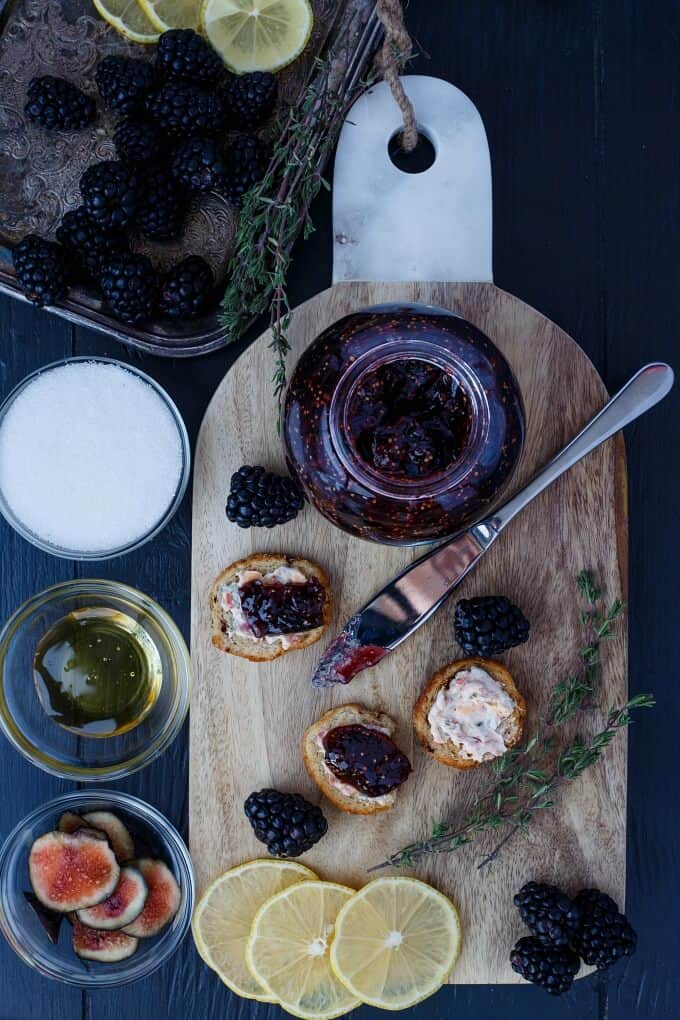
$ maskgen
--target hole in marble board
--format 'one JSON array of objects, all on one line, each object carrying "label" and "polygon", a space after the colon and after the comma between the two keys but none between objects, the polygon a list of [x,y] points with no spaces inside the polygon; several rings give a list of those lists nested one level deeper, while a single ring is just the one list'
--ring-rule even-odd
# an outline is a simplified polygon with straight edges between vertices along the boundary
[{"label": "hole in marble board", "polygon": [[393,164],[403,172],[411,174],[423,173],[433,165],[436,159],[436,152],[432,142],[423,131],[419,129],[417,146],[410,152],[406,152],[402,147],[402,130],[398,129],[392,136],[388,144],[388,154]]}]

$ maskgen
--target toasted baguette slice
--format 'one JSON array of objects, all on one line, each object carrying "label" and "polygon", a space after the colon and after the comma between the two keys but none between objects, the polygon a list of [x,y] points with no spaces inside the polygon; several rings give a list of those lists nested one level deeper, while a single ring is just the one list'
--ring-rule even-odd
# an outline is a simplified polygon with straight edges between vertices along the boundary
[{"label": "toasted baguette slice", "polygon": [[486,671],[506,692],[516,705],[511,715],[504,721],[500,732],[507,750],[516,745],[522,737],[526,710],[525,700],[517,688],[509,671],[499,662],[476,657],[472,657],[452,662],[445,666],[432,676],[415,705],[413,712],[413,723],[417,737],[425,750],[443,764],[462,770],[472,769],[493,759],[493,755],[488,755],[481,761],[476,761],[461,754],[461,745],[450,741],[439,743],[434,741],[428,719],[430,710],[440,690],[445,687],[456,674],[466,669],[476,666]]},{"label": "toasted baguette slice", "polygon": [[[329,623],[332,615],[332,593],[327,575],[318,565],[306,559],[271,553],[255,553],[226,567],[216,578],[210,596],[212,623],[212,643],[222,651],[254,661],[272,660],[288,652],[309,646],[318,641]],[[223,586],[236,580],[238,575],[247,570],[258,571],[264,575],[272,572],[283,565],[300,570],[308,579],[316,578],[324,589],[326,597],[323,609],[323,622],[321,626],[303,633],[299,641],[287,648],[280,637],[270,643],[234,633],[231,626],[231,614],[222,608],[220,596]]]},{"label": "toasted baguette slice", "polygon": [[350,703],[334,708],[327,712],[305,732],[302,742],[302,753],[305,766],[310,777],[332,803],[340,809],[351,814],[366,815],[390,810],[395,804],[399,787],[378,798],[369,797],[357,790],[338,789],[338,781],[325,764],[325,753],[319,739],[326,731],[340,726],[357,724],[382,730],[392,737],[396,727],[391,717],[384,713],[370,710],[357,703]]}]

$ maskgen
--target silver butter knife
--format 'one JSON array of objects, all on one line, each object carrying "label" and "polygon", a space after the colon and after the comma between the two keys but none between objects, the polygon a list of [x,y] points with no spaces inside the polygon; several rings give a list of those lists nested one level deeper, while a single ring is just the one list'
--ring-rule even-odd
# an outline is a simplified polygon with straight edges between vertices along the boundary
[{"label": "silver butter knife", "polygon": [[430,551],[405,570],[380,591],[351,619],[323,656],[313,676],[313,687],[324,687],[348,683],[362,670],[377,663],[405,640],[434,614],[515,516],[548,486],[576,463],[624,427],[649,410],[667,395],[673,384],[674,376],[669,364],[651,363],[640,369],[585,427],[519,492],[489,516]]}]

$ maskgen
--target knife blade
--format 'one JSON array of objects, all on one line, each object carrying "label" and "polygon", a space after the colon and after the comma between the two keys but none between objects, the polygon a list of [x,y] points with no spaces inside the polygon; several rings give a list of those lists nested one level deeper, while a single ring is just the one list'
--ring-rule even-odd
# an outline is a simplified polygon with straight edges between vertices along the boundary
[{"label": "knife blade", "polygon": [[424,555],[390,582],[353,616],[323,656],[312,678],[314,688],[348,683],[362,670],[376,664],[426,622],[452,593],[513,518],[557,478],[594,449],[660,401],[671,389],[674,378],[672,369],[664,363],[651,363],[638,371],[629,381],[577,435],[518,493],[484,520],[455,536]]}]

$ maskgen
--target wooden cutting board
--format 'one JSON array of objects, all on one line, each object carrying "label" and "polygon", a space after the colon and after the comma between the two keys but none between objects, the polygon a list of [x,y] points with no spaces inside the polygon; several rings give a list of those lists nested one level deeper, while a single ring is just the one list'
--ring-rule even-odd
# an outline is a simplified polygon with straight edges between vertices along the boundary
[{"label": "wooden cutting board", "polygon": [[[491,780],[488,767],[461,774],[432,761],[418,746],[410,723],[412,706],[431,673],[461,655],[453,636],[454,599],[484,594],[506,594],[524,610],[532,625],[529,643],[503,656],[528,704],[527,734],[541,728],[550,686],[574,670],[582,640],[575,577],[584,567],[595,571],[610,599],[625,592],[627,536],[625,455],[621,436],[601,447],[554,484],[510,525],[449,603],[401,647],[346,688],[312,690],[309,679],[327,644],[365,601],[423,551],[383,546],[348,537],[309,507],[285,527],[244,531],[226,521],[225,506],[231,474],[245,463],[286,471],[272,394],[272,362],[266,333],[241,356],[219,387],[205,415],[195,451],[192,568],[192,655],[195,672],[190,729],[190,843],[200,893],[224,868],[265,853],[243,814],[243,801],[252,791],[271,786],[321,801],[302,764],[300,741],[306,728],[332,706],[353,700],[386,711],[398,721],[397,744],[408,754],[414,770],[391,813],[366,817],[349,816],[323,801],[330,832],[302,860],[323,877],[358,887],[368,881],[367,869],[411,841],[429,835],[433,821],[464,818],[476,792]],[[512,364],[524,396],[527,421],[526,447],[512,490],[520,488],[608,399],[603,382],[579,346],[546,317],[490,283],[490,177],[485,134],[475,108],[455,89],[449,97],[460,113],[448,108],[446,89],[408,78],[420,125],[431,112],[430,134],[440,152],[431,177],[405,189],[424,229],[414,238],[415,262],[386,201],[369,198],[404,185],[386,165],[376,131],[389,137],[392,102],[378,94],[356,104],[340,141],[334,185],[335,285],[295,310],[289,332],[291,369],[306,346],[331,323],[354,310],[391,300],[424,302],[455,310],[492,338]],[[621,733],[600,764],[561,792],[555,810],[544,813],[489,870],[478,871],[480,856],[494,844],[485,838],[448,856],[421,862],[415,873],[449,895],[460,909],[464,930],[463,951],[450,979],[458,983],[501,983],[519,980],[507,963],[510,947],[523,930],[512,903],[512,894],[530,879],[555,881],[570,891],[594,884],[623,902],[625,889],[626,737]],[[209,594],[215,575],[231,562],[259,550],[301,555],[322,564],[331,579],[335,601],[333,622],[322,642],[269,663],[254,664],[217,651],[211,644]],[[606,650],[600,709],[587,715],[586,730],[600,728],[608,709],[627,697],[627,637],[624,623]],[[385,239],[386,278],[402,282],[338,282],[376,275],[374,237]],[[421,283],[410,279],[422,267],[434,277],[450,266],[451,278],[487,282]],[[436,221],[448,212],[465,230],[443,232]],[[359,132],[362,161],[357,159],[347,132]],[[470,155],[469,166],[453,160],[453,151]],[[373,181],[362,194],[357,174]],[[486,242],[469,249],[470,233]]]}]

